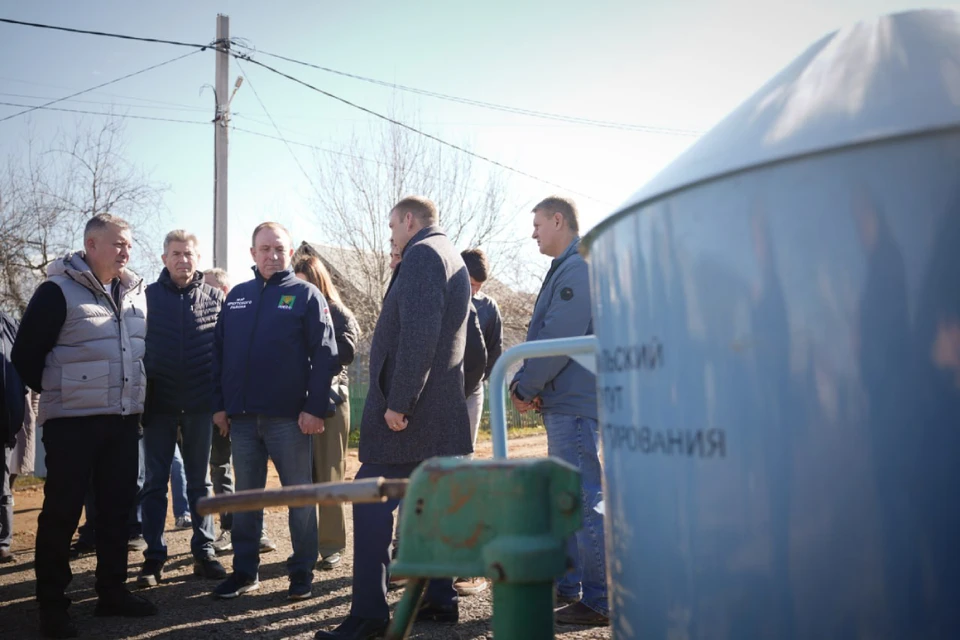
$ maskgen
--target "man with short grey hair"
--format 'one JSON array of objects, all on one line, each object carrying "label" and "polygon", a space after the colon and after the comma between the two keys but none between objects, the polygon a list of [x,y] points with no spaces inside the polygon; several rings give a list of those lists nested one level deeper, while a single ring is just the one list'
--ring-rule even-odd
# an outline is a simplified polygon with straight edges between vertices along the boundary
[{"label": "man with short grey hair", "polygon": [[191,544],[195,575],[208,579],[224,579],[227,572],[215,558],[213,517],[199,515],[196,510],[197,499],[208,495],[210,487],[208,472],[213,428],[211,406],[213,390],[212,371],[214,330],[224,298],[222,292],[205,284],[203,274],[196,269],[201,256],[196,236],[179,228],[168,233],[164,241],[162,259],[164,267],[156,281],[145,288],[150,321],[147,328],[145,362],[149,391],[143,417],[146,478],[142,499],[143,535],[148,544],[138,579],[139,587],[157,586],[168,557],[164,534],[167,509],[167,493],[178,436],[182,439],[181,447],[193,533]]},{"label": "man with short grey hair", "polygon": [[142,279],[127,268],[133,241],[129,223],[113,215],[97,214],[85,225],[83,249],[49,264],[46,281],[37,288],[24,314],[11,356],[23,381],[40,395],[39,422],[43,424],[47,476],[44,487],[44,503],[38,521],[35,560],[37,597],[39,604],[41,633],[54,639],[78,635],[67,611],[71,600],[64,593],[72,578],[69,562],[70,541],[78,523],[86,491],[92,479],[98,507],[97,524],[96,616],[140,617],[157,614],[156,606],[126,590],[128,529],[127,520],[138,491],[140,422],[146,391],[144,359],[147,312]]}]

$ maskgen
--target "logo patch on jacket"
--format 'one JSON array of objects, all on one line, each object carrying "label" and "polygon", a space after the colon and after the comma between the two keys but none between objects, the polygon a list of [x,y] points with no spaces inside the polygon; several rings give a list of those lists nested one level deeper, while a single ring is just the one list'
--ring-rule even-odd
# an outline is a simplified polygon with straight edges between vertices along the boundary
[{"label": "logo patch on jacket", "polygon": [[564,301],[568,301],[572,299],[574,295],[574,293],[572,289],[568,287],[561,289],[560,298]]},{"label": "logo patch on jacket", "polygon": [[290,295],[285,295],[280,297],[278,308],[283,309],[292,309],[296,298],[296,296]]}]

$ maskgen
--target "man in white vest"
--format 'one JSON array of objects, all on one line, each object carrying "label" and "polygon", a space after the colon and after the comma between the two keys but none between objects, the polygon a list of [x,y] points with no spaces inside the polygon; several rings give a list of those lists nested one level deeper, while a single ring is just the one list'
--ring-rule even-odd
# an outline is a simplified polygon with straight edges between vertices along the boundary
[{"label": "man in white vest", "polygon": [[75,637],[78,633],[67,611],[70,601],[64,593],[72,578],[69,562],[70,541],[78,523],[87,487],[93,482],[97,506],[96,616],[142,617],[157,614],[156,606],[126,589],[128,517],[138,491],[140,420],[145,397],[146,379],[143,362],[146,327],[146,308],[143,280],[126,268],[133,244],[129,223],[110,214],[97,214],[84,227],[84,249],[50,263],[46,281],[37,288],[24,314],[11,357],[24,383],[41,394],[39,423],[43,424],[47,473],[36,541],[35,565],[41,634],[53,638]]}]

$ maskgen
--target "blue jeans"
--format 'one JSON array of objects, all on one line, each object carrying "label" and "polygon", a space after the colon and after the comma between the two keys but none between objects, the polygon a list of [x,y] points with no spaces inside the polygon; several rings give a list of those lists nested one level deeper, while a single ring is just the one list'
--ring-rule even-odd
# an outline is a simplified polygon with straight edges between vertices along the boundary
[{"label": "blue jeans", "polygon": [[209,459],[212,435],[211,414],[152,415],[148,426],[144,427],[143,443],[145,456],[146,478],[142,499],[143,533],[148,546],[144,553],[145,559],[165,561],[168,557],[164,534],[167,510],[167,491],[177,440],[178,427],[182,433],[184,469],[186,474],[187,496],[193,523],[193,535],[191,541],[191,552],[196,559],[212,558],[216,555],[212,545],[214,538],[214,525],[212,516],[200,517],[196,511],[197,500],[210,494]]},{"label": "blue jeans", "polygon": [[187,488],[186,477],[183,459],[179,443],[174,450],[174,456],[172,461],[170,478],[173,507],[173,513],[175,517],[183,516],[189,510],[189,502],[187,494]]},{"label": "blue jeans", "polygon": [[602,499],[601,468],[599,458],[599,436],[597,420],[573,415],[550,413],[543,413],[543,421],[547,432],[548,454],[571,464],[581,472],[581,494],[583,514],[583,526],[568,542],[568,555],[574,559],[575,568],[569,572],[559,581],[557,589],[561,595],[575,597],[582,593],[582,604],[607,616],[609,609],[607,598],[603,515],[596,510]]},{"label": "blue jeans", "polygon": [[[265,488],[268,456],[274,463],[282,486],[312,485],[312,436],[302,433],[295,419],[244,414],[231,417],[231,438],[236,491]],[[288,575],[309,574],[312,580],[313,570],[318,558],[318,535],[317,510],[315,506],[288,508],[288,522],[294,554],[287,561]],[[263,511],[234,513],[231,536],[234,551],[233,568],[235,573],[248,577],[257,576],[259,567],[259,543],[263,527]]]}]

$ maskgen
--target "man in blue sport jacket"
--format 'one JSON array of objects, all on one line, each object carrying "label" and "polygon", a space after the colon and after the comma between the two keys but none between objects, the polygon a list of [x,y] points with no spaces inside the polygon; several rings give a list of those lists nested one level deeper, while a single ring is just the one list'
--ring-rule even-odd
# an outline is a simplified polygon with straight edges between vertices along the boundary
[{"label": "man in blue sport jacket", "polygon": [[[312,484],[312,435],[322,433],[326,416],[331,415],[330,389],[333,376],[340,372],[333,324],[327,302],[316,287],[295,277],[290,267],[293,251],[290,235],[281,224],[265,221],[253,231],[251,254],[256,264],[254,279],[234,287],[227,297],[214,333],[214,422],[224,436],[231,436],[237,491],[265,488],[268,455],[272,459],[283,486]],[[233,573],[213,591],[217,598],[232,598],[258,588],[259,548],[263,511],[235,513],[231,540],[234,548]],[[290,579],[288,598],[295,601],[311,597],[314,566],[318,556],[316,507],[289,508],[289,523],[293,552],[286,565]]]}]

